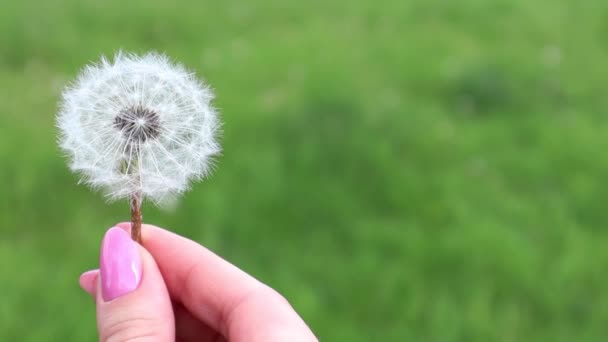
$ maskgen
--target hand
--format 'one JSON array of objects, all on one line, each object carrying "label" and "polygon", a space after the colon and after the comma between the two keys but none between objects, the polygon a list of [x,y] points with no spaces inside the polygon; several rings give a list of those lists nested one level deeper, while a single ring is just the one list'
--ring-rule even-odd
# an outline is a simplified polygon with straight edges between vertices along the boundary
[{"label": "hand", "polygon": [[173,341],[248,341],[317,341],[314,335],[285,299],[280,294],[200,245],[192,241],[157,227],[146,225],[142,226],[142,239],[144,248],[131,240],[129,234],[130,224],[123,223],[109,230],[105,235],[101,246],[100,269],[86,272],[80,276],[80,286],[95,298],[98,329],[101,341],[152,341],[156,342]]}]

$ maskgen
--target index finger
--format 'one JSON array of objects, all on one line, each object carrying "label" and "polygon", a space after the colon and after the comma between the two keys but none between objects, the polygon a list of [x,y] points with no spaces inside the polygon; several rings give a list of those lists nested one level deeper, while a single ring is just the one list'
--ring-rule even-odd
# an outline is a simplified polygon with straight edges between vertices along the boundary
[{"label": "index finger", "polygon": [[[172,297],[180,302],[196,317],[218,331],[228,339],[238,341],[270,341],[274,340],[309,341],[317,340],[306,325],[281,295],[214,253],[195,242],[163,229],[149,225],[142,225],[142,243],[155,259]],[[124,229],[130,230],[130,223],[118,225]]]}]

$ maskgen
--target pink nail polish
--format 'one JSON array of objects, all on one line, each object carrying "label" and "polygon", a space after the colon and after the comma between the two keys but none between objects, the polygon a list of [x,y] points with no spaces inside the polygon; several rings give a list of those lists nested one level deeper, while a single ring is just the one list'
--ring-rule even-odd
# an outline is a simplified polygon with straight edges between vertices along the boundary
[{"label": "pink nail polish", "polygon": [[100,257],[100,271],[102,296],[105,301],[110,301],[133,291],[139,286],[142,274],[142,263],[136,243],[132,241],[128,233],[117,227],[113,227],[107,231],[102,241]]}]

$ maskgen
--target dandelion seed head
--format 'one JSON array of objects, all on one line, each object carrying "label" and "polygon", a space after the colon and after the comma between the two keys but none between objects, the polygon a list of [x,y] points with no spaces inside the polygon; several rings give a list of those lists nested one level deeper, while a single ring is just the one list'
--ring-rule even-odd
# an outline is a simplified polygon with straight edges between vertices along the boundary
[{"label": "dandelion seed head", "polygon": [[100,62],[85,67],[75,82],[64,90],[57,121],[60,132],[59,144],[70,160],[70,168],[81,176],[81,181],[104,191],[110,200],[142,195],[158,204],[166,201],[187,190],[191,182],[205,177],[212,168],[214,156],[220,153],[220,147],[216,139],[220,128],[217,113],[210,103],[214,96],[209,88],[198,81],[195,76],[180,65],[172,63],[167,57],[154,53],[140,56],[118,53],[112,61],[104,58]]}]

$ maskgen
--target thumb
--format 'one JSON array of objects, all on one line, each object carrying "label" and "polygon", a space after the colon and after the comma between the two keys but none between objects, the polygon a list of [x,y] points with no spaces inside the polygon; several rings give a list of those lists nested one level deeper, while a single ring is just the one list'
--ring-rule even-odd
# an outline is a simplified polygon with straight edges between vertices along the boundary
[{"label": "thumb", "polygon": [[[101,342],[152,341],[171,341],[175,339],[174,317],[170,298],[162,276],[152,256],[143,248],[132,240],[127,232],[115,226],[106,232],[101,247],[99,272],[87,272],[81,276],[81,284],[85,290],[95,296],[98,330]],[[94,286],[92,279],[95,275]]]}]

